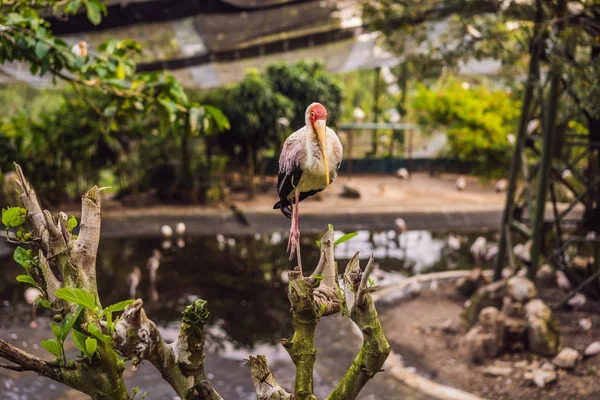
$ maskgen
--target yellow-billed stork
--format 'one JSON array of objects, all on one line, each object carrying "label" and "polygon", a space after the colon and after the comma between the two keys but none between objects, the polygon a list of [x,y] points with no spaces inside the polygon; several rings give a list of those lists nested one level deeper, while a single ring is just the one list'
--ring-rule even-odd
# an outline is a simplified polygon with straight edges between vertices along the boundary
[{"label": "yellow-billed stork", "polygon": [[338,137],[334,131],[326,126],[327,112],[324,106],[319,103],[311,103],[306,110],[305,117],[306,125],[289,136],[284,142],[279,161],[279,171],[277,191],[280,200],[274,205],[273,209],[280,209],[285,216],[292,219],[288,247],[291,261],[296,250],[299,265],[301,269],[300,251],[298,246],[300,234],[298,227],[299,213],[298,206],[299,202],[325,189],[335,178],[342,159],[343,147]]}]

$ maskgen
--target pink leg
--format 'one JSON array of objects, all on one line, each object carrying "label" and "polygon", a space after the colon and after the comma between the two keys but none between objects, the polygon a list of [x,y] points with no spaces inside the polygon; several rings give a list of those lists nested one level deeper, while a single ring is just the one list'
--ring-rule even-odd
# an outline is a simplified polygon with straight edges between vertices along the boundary
[{"label": "pink leg", "polygon": [[295,196],[295,201],[292,205],[292,225],[290,230],[290,234],[288,244],[288,250],[290,254],[290,260],[292,260],[294,256],[294,253],[296,253],[298,261],[298,265],[302,270],[301,259],[299,241],[300,236],[299,227],[299,193],[300,192],[296,191]]}]

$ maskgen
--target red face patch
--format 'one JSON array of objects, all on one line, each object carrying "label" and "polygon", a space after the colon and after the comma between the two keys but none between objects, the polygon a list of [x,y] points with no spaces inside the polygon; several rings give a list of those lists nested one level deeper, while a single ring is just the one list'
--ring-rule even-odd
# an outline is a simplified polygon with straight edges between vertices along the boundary
[{"label": "red face patch", "polygon": [[318,103],[311,108],[310,112],[310,116],[309,116],[312,123],[313,123],[318,120],[326,120],[327,116],[327,112],[324,106]]}]

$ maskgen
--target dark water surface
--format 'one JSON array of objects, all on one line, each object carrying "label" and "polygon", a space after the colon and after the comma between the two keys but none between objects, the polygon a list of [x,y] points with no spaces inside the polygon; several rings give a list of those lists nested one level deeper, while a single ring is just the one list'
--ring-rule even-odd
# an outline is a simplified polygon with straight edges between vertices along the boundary
[{"label": "dark water surface", "polygon": [[[293,369],[288,357],[279,344],[279,339],[291,334],[291,319],[286,293],[286,271],[292,265],[285,253],[287,235],[276,232],[271,234],[237,237],[219,235],[207,237],[175,237],[167,241],[159,238],[102,239],[97,264],[98,286],[102,303],[107,305],[130,297],[129,276],[135,266],[140,268],[142,276],[134,295],[142,298],[147,315],[156,322],[167,340],[174,340],[178,334],[181,311],[196,298],[207,299],[211,314],[207,346],[207,368],[217,389],[228,399],[254,399],[248,370],[240,364],[248,354],[267,354],[270,362],[279,373],[276,379],[293,384]],[[495,235],[490,233],[460,234],[461,248],[453,251],[448,245],[448,234],[425,231],[409,231],[399,235],[394,231],[379,232],[359,231],[359,235],[336,248],[336,258],[342,270],[355,251],[360,251],[361,259],[365,260],[373,253],[380,267],[375,279],[393,281],[416,273],[473,267],[469,247],[476,237],[483,236],[490,242],[495,240]],[[38,314],[38,328],[30,328],[31,307],[25,304],[23,295],[26,285],[15,281],[15,277],[23,272],[20,266],[9,257],[0,260],[0,337],[43,357],[45,351],[39,348],[39,341],[51,337],[48,315],[41,310]],[[31,374],[21,375],[0,370],[0,399],[48,399],[79,398],[59,385]],[[134,374],[128,373],[128,383],[149,391],[148,399],[176,398],[151,365],[145,365]],[[318,260],[317,236],[306,235],[301,238],[304,271],[314,268]],[[155,286],[150,284],[146,263],[155,248],[161,251],[162,257]],[[330,390],[335,381],[316,373],[316,391],[321,397]],[[371,393],[378,399],[395,398],[401,388],[390,389],[389,384],[386,390]],[[339,348],[339,356],[356,354],[356,350]],[[75,348],[70,348],[72,356],[76,355]],[[420,398],[416,393],[408,398]],[[336,231],[336,238],[344,233]]]}]

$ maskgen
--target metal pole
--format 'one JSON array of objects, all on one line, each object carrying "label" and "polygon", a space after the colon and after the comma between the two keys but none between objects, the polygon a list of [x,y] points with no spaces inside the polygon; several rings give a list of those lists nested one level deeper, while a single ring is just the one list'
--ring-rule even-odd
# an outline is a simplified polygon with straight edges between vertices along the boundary
[{"label": "metal pole", "polygon": [[[548,185],[548,179],[552,157],[552,148],[555,130],[555,125],[558,106],[558,100],[560,95],[561,75],[561,65],[556,61],[552,68],[552,72],[546,117],[543,125],[544,137],[540,167],[538,174],[538,184],[536,196],[536,205],[532,231],[532,238],[531,263],[528,269],[527,277],[534,282],[542,244],[544,239],[543,232],[544,215]],[[564,0],[560,1],[564,4]]]},{"label": "metal pole", "polygon": [[[528,76],[521,111],[520,119],[517,134],[517,142],[513,154],[510,167],[509,180],[506,197],[506,202],[504,210],[500,229],[499,252],[495,262],[493,280],[498,282],[502,277],[502,272],[506,259],[507,251],[513,251],[507,248],[507,236],[510,232],[517,186],[518,174],[521,167],[522,154],[524,149],[530,108],[533,97],[534,90],[539,79],[539,41],[536,30],[530,44],[530,62]],[[538,10],[541,10],[541,4],[538,4]]]},{"label": "metal pole", "polygon": [[[380,83],[380,67],[375,68],[374,87],[374,100],[373,115],[374,113],[373,122],[377,123],[379,119],[380,109],[379,111]],[[373,128],[372,135],[372,152],[373,157],[377,157],[378,143],[378,139],[377,130]]]}]

